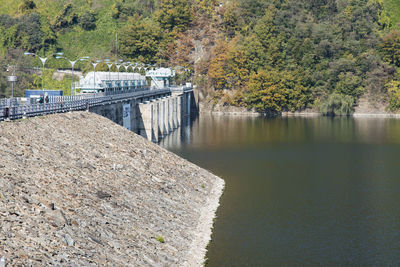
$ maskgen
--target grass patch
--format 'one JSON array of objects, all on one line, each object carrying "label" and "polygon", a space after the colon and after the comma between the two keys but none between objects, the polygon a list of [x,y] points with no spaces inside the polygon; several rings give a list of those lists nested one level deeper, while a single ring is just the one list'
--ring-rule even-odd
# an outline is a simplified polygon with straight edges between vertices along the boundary
[{"label": "grass patch", "polygon": [[156,239],[158,241],[161,243],[165,243],[165,241],[163,237],[161,236],[157,236]]},{"label": "grass patch", "polygon": [[18,12],[18,7],[22,2],[22,0],[12,0],[14,1],[6,0],[0,0],[1,14],[5,14],[14,15]]},{"label": "grass patch", "polygon": [[385,10],[387,13],[394,28],[400,28],[400,25],[398,25],[400,21],[400,0],[384,0],[384,4]]}]

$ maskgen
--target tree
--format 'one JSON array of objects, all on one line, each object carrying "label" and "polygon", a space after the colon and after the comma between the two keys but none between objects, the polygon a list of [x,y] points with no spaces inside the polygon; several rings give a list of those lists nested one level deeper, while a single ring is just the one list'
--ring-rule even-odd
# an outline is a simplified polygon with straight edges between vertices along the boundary
[{"label": "tree", "polygon": [[255,23],[256,22],[258,18],[262,17],[265,13],[264,12],[270,3],[270,1],[266,0],[238,0],[241,11],[241,14],[247,24],[251,23]]},{"label": "tree", "polygon": [[271,61],[267,59],[269,58],[268,57],[266,49],[262,44],[258,38],[253,34],[252,34],[244,40],[243,46],[241,49],[245,52],[246,58],[246,67],[249,71],[250,72],[254,72],[265,66],[270,66]]},{"label": "tree", "polygon": [[85,11],[79,18],[79,23],[82,28],[87,31],[92,30],[96,28],[96,20],[93,12],[87,11]]},{"label": "tree", "polygon": [[148,17],[154,10],[155,4],[155,0],[136,0],[132,1],[128,0],[115,0],[115,1],[112,7],[112,17],[115,19],[127,20],[128,18],[133,16],[136,14],[138,14],[144,17]]},{"label": "tree", "polygon": [[247,85],[245,102],[249,108],[254,108],[258,111],[270,114],[276,114],[284,110],[290,110],[292,111],[304,108],[309,101],[309,90],[302,85],[300,80],[291,73],[287,72],[278,71],[274,69],[269,69],[267,70],[261,70],[257,73],[252,74]]},{"label": "tree", "polygon": [[189,64],[192,63],[192,59],[190,58],[190,54],[192,53],[194,49],[194,45],[193,41],[188,34],[184,34],[182,33],[177,36],[177,40],[176,41],[170,49],[169,60],[175,65],[187,67],[189,67]]},{"label": "tree", "polygon": [[380,49],[383,55],[384,60],[399,67],[400,67],[400,32],[397,30],[393,30],[385,36],[383,38],[380,45]]},{"label": "tree", "polygon": [[79,19],[75,11],[74,13],[73,7],[71,3],[65,5],[62,11],[57,15],[53,24],[54,29],[59,30],[63,28],[66,28],[74,25],[77,24]]},{"label": "tree", "polygon": [[15,48],[20,47],[26,50],[32,51],[36,52],[43,48],[43,39],[44,35],[41,29],[41,22],[40,15],[36,13],[33,13],[28,16],[22,16],[19,22],[18,27],[18,36],[16,46]]},{"label": "tree", "polygon": [[23,1],[18,7],[18,11],[23,14],[29,14],[33,11],[32,10],[36,8],[36,5],[34,1],[32,0],[23,0]]},{"label": "tree", "polygon": [[143,60],[149,63],[154,63],[158,61],[158,57],[160,50],[165,47],[165,43],[162,43],[164,39],[163,31],[161,29],[160,25],[155,21],[149,18],[143,19],[137,16],[128,21],[128,22],[120,31],[120,50],[121,54],[129,58]]},{"label": "tree", "polygon": [[400,81],[398,80],[392,80],[386,84],[385,87],[387,90],[389,97],[389,102],[388,109],[391,111],[396,111],[400,109]]},{"label": "tree", "polygon": [[364,89],[361,85],[362,81],[362,79],[358,76],[350,72],[345,72],[347,73],[340,73],[338,77],[340,79],[339,80],[336,84],[335,92],[339,93],[340,94],[356,97],[360,96],[363,93]]},{"label": "tree", "polygon": [[6,73],[7,67],[8,67],[6,62],[5,61],[4,59],[3,61],[0,55],[0,98],[10,97],[7,89],[8,89]]},{"label": "tree", "polygon": [[239,9],[237,2],[233,2],[229,3],[229,1],[226,5],[225,9],[222,20],[223,18],[222,26],[224,30],[226,35],[231,38],[233,38],[234,37],[236,32],[240,30],[241,26],[243,23],[240,16]]},{"label": "tree", "polygon": [[343,116],[347,116],[351,114],[353,112],[354,98],[350,96],[346,95],[342,95],[337,93],[332,93],[328,98],[321,106],[321,113],[328,116],[337,116],[335,115]]},{"label": "tree", "polygon": [[218,2],[217,0],[195,0],[196,8],[197,10],[195,11],[199,14],[205,15],[210,17],[211,16],[214,14],[214,9]]},{"label": "tree", "polygon": [[211,80],[212,86],[213,84],[214,89],[218,90],[223,89],[228,89],[232,86],[229,82],[229,77],[233,73],[229,71],[230,67],[231,59],[229,55],[229,51],[230,47],[228,42],[220,40],[217,43],[214,50],[214,56],[210,63],[208,74]]},{"label": "tree", "polygon": [[24,56],[24,51],[20,49],[9,49],[7,53],[3,56],[0,55],[0,98],[5,97],[10,97],[11,91],[10,84],[5,81],[7,81],[6,76],[12,75],[12,71],[18,77],[18,81],[15,83],[14,92],[14,96],[23,97],[26,89],[31,87],[32,79],[31,72],[27,71],[26,66],[32,66],[34,58]]},{"label": "tree", "polygon": [[188,28],[189,24],[192,20],[192,15],[190,1],[184,0],[160,0],[159,8],[155,15],[156,20],[160,23],[160,27],[168,31],[176,34],[184,31]]},{"label": "tree", "polygon": [[276,9],[274,6],[270,6],[269,8],[265,10],[265,14],[262,18],[258,20],[256,25],[254,28],[254,32],[257,37],[263,45],[264,47],[268,48],[273,40],[273,39],[277,37],[278,33],[275,26],[274,19],[276,11]]}]

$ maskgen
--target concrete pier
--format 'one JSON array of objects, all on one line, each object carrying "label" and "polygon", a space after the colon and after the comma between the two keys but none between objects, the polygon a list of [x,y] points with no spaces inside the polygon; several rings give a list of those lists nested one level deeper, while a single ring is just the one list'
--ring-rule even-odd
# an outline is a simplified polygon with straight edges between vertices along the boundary
[{"label": "concrete pier", "polygon": [[153,106],[150,102],[144,103],[140,103],[139,106],[139,111],[138,130],[138,134],[145,138],[149,140],[152,140],[152,132],[153,122],[152,124],[153,118]]},{"label": "concrete pier", "polygon": [[161,96],[157,98],[153,98],[134,99],[92,107],[89,108],[89,111],[102,115],[149,140],[157,143],[162,138],[181,126],[184,121],[190,120],[191,102],[191,97],[192,91],[188,91]]}]

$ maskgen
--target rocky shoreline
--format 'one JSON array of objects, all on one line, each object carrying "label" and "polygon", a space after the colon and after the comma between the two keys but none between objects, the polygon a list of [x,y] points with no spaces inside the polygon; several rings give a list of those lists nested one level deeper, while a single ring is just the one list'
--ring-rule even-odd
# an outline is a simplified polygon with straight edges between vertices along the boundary
[{"label": "rocky shoreline", "polygon": [[[244,108],[228,106],[224,107],[216,106],[210,109],[209,106],[205,106],[205,108],[200,110],[200,114],[212,115],[221,116],[238,116],[257,117],[266,116],[263,114],[252,110],[248,110]],[[350,117],[358,118],[362,117],[364,118],[368,117],[375,118],[400,118],[400,113],[392,113],[384,111],[379,111],[371,110],[371,112],[358,111],[356,110]],[[309,110],[290,112],[286,111],[277,116],[285,117],[313,117],[324,116],[319,112],[311,109]]]},{"label": "rocky shoreline", "polygon": [[[254,110],[249,110],[243,107],[240,107],[225,105],[220,102],[216,103],[213,103],[211,98],[204,98],[199,102],[200,114],[214,115],[221,116],[221,115],[234,116],[245,116],[252,117],[267,116]],[[383,118],[400,118],[400,113],[394,113],[386,111],[386,105],[383,100],[378,103],[374,103],[369,100],[368,101],[368,97],[362,97],[359,102],[355,107],[354,113],[350,116],[357,118],[360,117]],[[272,116],[291,117],[314,117],[323,116],[318,109],[312,109],[310,108],[305,110],[292,112],[288,111],[283,112],[280,114],[275,114]]]},{"label": "rocky shoreline", "polygon": [[75,112],[0,123],[0,149],[2,156],[0,164],[0,258],[4,257],[7,265],[46,266],[50,265],[67,266],[199,266],[203,263],[214,217],[224,185],[222,179],[167,151],[103,117],[88,112]]}]

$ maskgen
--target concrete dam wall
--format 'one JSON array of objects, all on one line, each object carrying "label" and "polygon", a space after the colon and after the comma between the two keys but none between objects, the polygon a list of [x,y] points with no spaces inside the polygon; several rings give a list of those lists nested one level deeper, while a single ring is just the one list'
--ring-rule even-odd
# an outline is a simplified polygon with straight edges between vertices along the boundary
[{"label": "concrete dam wall", "polygon": [[163,97],[139,99],[130,99],[116,103],[112,103],[99,106],[89,107],[90,111],[108,118],[118,124],[138,134],[151,141],[156,142],[176,129],[181,125],[183,121],[190,119],[191,114],[196,113],[196,103],[194,102],[193,91],[177,93]]},{"label": "concrete dam wall", "polygon": [[[103,117],[89,112],[71,112],[0,123],[0,150],[2,154],[0,165],[0,255],[8,266],[198,266],[202,264],[211,233],[212,222],[224,184],[223,180]],[[115,115],[119,112],[116,104]]]}]

